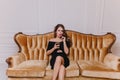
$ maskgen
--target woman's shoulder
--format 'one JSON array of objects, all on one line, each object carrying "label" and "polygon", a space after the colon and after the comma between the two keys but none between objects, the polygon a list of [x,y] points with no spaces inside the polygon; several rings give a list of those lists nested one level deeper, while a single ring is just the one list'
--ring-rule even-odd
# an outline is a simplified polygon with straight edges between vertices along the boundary
[{"label": "woman's shoulder", "polygon": [[55,38],[53,38],[49,40],[49,43],[55,43],[56,42]]},{"label": "woman's shoulder", "polygon": [[50,42],[55,42],[55,38],[53,38],[48,41]]},{"label": "woman's shoulder", "polygon": [[49,40],[49,42],[53,42],[54,43],[59,42],[63,42],[55,38],[53,38]]}]

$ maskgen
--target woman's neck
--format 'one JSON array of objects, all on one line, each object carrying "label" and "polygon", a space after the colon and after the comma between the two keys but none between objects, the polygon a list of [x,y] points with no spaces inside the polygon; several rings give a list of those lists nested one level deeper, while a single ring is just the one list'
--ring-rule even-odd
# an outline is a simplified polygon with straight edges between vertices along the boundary
[{"label": "woman's neck", "polygon": [[58,40],[62,40],[62,38],[58,37],[55,38]]}]

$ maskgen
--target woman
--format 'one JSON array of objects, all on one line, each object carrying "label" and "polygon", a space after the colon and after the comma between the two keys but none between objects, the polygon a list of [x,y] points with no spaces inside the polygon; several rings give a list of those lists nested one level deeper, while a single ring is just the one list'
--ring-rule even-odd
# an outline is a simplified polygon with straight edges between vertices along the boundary
[{"label": "woman", "polygon": [[52,57],[50,61],[51,69],[53,69],[53,75],[52,80],[56,80],[58,78],[60,80],[64,80],[65,70],[66,67],[69,66],[69,58],[68,60],[67,56],[69,53],[70,44],[70,40],[67,35],[64,27],[62,24],[57,24],[59,25],[55,26],[54,33],[54,38],[50,39],[48,44],[47,53],[46,51],[47,55],[52,55]]}]

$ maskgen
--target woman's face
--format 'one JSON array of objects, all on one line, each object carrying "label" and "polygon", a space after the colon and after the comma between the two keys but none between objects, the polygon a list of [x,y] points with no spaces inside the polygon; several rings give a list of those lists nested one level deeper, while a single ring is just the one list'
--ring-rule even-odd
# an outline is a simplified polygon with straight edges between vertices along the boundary
[{"label": "woman's face", "polygon": [[63,28],[61,27],[59,27],[56,32],[56,37],[57,37],[61,38],[63,35]]}]

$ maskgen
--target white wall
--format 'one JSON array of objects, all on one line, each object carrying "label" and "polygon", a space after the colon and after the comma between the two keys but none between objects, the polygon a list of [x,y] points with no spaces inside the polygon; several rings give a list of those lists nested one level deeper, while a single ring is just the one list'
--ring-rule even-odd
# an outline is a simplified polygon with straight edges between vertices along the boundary
[{"label": "white wall", "polygon": [[[84,11],[85,13],[85,1],[83,0],[75,0],[77,1],[71,0],[50,0],[52,1],[44,0],[39,0],[38,3],[38,15],[39,21],[38,19],[39,25],[39,33],[44,33],[50,31],[52,31],[55,25],[58,25],[56,24],[61,23],[65,25],[68,30],[71,26],[71,30],[72,29],[80,31],[85,31],[85,27],[84,22],[85,24],[85,19],[84,15],[85,17]],[[43,27],[45,28],[42,28]]]},{"label": "white wall", "polygon": [[3,70],[0,73],[0,80],[6,80],[5,71],[6,67],[7,69],[7,64],[5,63],[5,59],[13,54],[17,52],[18,48],[13,39],[15,33],[20,32],[22,32],[28,34],[35,34],[40,33],[40,34],[52,31],[55,25],[56,25],[59,23],[61,23],[65,25],[66,29],[69,29],[77,31],[84,33],[100,34],[104,34],[108,32],[112,32],[116,34],[117,38],[116,42],[113,46],[112,50],[113,54],[119,55],[120,56],[119,52],[120,52],[120,27],[119,28],[120,24],[120,0],[0,0],[0,65],[2,65],[0,68],[0,70]]}]

